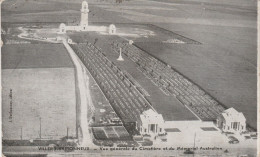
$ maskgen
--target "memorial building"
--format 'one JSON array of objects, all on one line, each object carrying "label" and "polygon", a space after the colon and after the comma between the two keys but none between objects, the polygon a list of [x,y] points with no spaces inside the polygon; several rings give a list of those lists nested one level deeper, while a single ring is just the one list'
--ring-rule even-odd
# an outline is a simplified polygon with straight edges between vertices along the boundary
[{"label": "memorial building", "polygon": [[81,12],[81,19],[79,25],[70,26],[70,25],[67,26],[66,24],[62,23],[61,23],[59,27],[59,32],[57,33],[63,34],[67,32],[68,31],[89,31],[104,32],[112,35],[115,34],[116,34],[116,26],[113,24],[108,25],[110,26],[95,26],[89,25],[88,14],[89,13],[88,4],[86,1],[83,1],[82,4],[80,12]]},{"label": "memorial building", "polygon": [[139,124],[138,129],[141,135],[153,135],[157,136],[158,135],[163,134],[165,133],[164,126],[164,120],[161,114],[159,114],[153,110],[151,109],[144,111],[140,116],[140,120]]},{"label": "memorial building", "polygon": [[229,108],[221,113],[217,118],[216,123],[217,121],[217,127],[219,127],[224,132],[231,132],[233,133],[240,132],[238,133],[246,131],[246,119],[242,112],[239,112],[233,108]]}]

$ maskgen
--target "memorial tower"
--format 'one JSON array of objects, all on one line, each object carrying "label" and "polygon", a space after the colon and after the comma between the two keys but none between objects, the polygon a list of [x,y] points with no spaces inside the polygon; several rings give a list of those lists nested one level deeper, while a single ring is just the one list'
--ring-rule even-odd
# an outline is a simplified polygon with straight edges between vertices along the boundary
[{"label": "memorial tower", "polygon": [[88,24],[88,12],[89,14],[88,3],[85,1],[83,1],[82,3],[81,14],[81,18],[80,25],[84,31],[85,29],[86,31]]}]

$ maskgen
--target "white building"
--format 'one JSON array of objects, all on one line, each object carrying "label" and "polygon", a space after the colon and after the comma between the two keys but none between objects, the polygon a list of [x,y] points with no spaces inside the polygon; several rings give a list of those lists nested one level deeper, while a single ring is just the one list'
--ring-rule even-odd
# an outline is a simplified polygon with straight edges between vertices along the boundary
[{"label": "white building", "polygon": [[68,31],[90,31],[105,32],[110,34],[114,34],[116,33],[116,29],[115,25],[111,24],[109,27],[103,26],[89,26],[88,19],[88,12],[89,14],[88,3],[85,1],[82,2],[81,11],[81,20],[79,25],[71,26],[66,26],[64,23],[60,24],[59,29],[59,33],[62,34],[66,33]]},{"label": "white building", "polygon": [[231,132],[235,133],[238,132],[242,132],[246,131],[246,119],[242,112],[239,112],[233,108],[229,108],[219,115],[217,119],[217,127],[221,128],[224,132]]},{"label": "white building", "polygon": [[151,109],[148,110],[143,112],[140,116],[140,120],[138,128],[141,135],[156,135],[163,134],[165,133],[164,126],[164,120],[161,114],[159,114],[153,110]]},{"label": "white building", "polygon": [[66,33],[66,25],[63,23],[61,23],[59,27],[59,33]]},{"label": "white building", "polygon": [[116,32],[116,28],[114,24],[109,24],[111,25],[107,28],[109,29],[108,32],[110,34],[115,34]]}]

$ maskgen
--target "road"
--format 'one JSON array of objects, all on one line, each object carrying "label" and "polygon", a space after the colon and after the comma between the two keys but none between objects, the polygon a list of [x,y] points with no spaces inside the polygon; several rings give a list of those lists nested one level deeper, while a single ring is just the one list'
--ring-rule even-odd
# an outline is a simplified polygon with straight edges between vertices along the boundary
[{"label": "road", "polygon": [[87,115],[88,111],[88,106],[93,106],[92,103],[90,95],[89,86],[89,78],[86,74],[86,72],[85,68],[73,50],[69,45],[65,39],[62,40],[64,41],[62,41],[70,56],[75,66],[76,74],[76,79],[78,87],[79,93],[79,100],[80,98],[79,105],[80,109],[79,118],[80,127],[82,135],[80,136],[79,141],[80,146],[84,147],[87,146],[94,146],[94,144],[92,142],[91,136],[89,132],[88,121]]}]

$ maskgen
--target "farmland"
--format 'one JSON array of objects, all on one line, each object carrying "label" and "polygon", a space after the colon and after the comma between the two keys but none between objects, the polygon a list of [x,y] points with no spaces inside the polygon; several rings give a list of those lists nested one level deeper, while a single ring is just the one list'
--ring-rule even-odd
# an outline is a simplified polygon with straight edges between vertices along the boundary
[{"label": "farmland", "polygon": [[76,107],[74,70],[73,65],[63,45],[57,44],[14,44],[4,45],[2,48],[2,85],[3,125],[3,139],[9,140],[26,139],[26,140],[43,138],[41,139],[54,139],[56,140],[67,135],[67,128],[69,128],[69,135],[75,137],[76,135]]},{"label": "farmland", "polygon": [[2,68],[5,69],[36,68],[59,68],[64,67],[71,68],[74,66],[73,65],[67,53],[66,54],[66,49],[60,44],[17,44],[15,45],[6,45],[2,47]]},{"label": "farmland", "polygon": [[4,69],[2,72],[2,83],[3,88],[2,92],[3,116],[3,139],[11,140],[12,139],[40,139],[40,122],[41,124],[41,137],[44,139],[58,139],[67,135],[67,126],[69,129],[69,136],[76,136],[76,127],[75,120],[76,122],[75,91],[74,70],[71,68],[53,68],[49,69],[45,68],[36,68],[32,69]]}]

